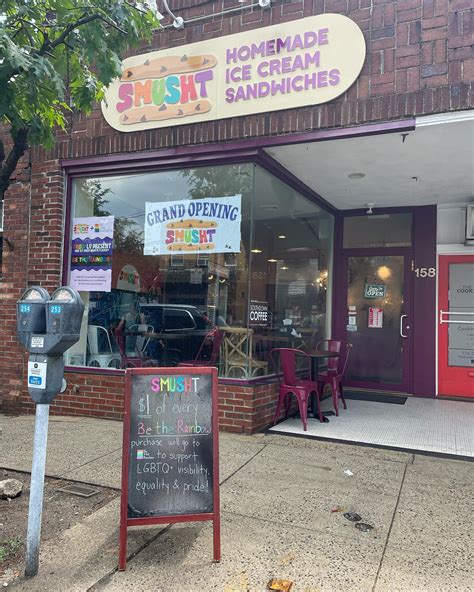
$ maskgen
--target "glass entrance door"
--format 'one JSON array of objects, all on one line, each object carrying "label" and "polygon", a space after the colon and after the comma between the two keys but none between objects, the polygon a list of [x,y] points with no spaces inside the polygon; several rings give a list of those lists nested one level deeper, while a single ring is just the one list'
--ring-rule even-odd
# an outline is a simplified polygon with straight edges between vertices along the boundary
[{"label": "glass entrance door", "polygon": [[410,355],[412,328],[412,322],[410,306],[411,258],[405,253],[397,254],[394,249],[390,249],[390,254],[373,254],[373,248],[370,253],[366,251],[344,256],[347,283],[346,318],[346,338],[352,345],[346,376],[347,386],[406,392],[410,391]]}]

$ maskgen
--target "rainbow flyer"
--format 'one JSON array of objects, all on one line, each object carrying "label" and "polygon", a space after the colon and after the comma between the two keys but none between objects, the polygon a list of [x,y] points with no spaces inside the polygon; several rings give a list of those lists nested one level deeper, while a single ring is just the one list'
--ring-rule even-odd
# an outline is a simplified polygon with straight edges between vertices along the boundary
[{"label": "rainbow flyer", "polygon": [[111,292],[113,238],[114,216],[74,218],[72,228],[71,267],[70,286],[80,291],[90,291]]}]

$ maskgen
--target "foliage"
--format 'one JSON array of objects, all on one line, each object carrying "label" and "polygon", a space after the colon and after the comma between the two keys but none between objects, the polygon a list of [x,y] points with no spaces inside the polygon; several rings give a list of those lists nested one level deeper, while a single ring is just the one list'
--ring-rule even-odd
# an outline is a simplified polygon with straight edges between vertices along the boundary
[{"label": "foliage", "polygon": [[22,544],[21,540],[17,537],[4,541],[0,541],[0,562],[4,561],[11,557],[15,556]]},{"label": "foliage", "polygon": [[[139,255],[143,253],[143,231],[134,220],[123,216],[115,216],[114,223],[114,249],[125,251],[129,255]],[[107,216],[111,215],[107,208],[110,200],[106,198],[114,194],[111,189],[102,187],[100,180],[96,179],[88,179],[83,182],[82,187],[88,202],[90,202],[89,210],[92,211],[94,216]]]},{"label": "foliage", "polygon": [[155,14],[147,4],[129,0],[0,0],[0,122],[8,127],[14,143],[12,151],[7,155],[0,139],[0,200],[20,157],[31,144],[52,145],[56,127],[66,127],[66,115],[69,110],[76,109],[88,114],[94,103],[103,98],[104,90],[121,72],[120,57],[128,46],[135,46],[152,35],[153,30],[160,26]]},{"label": "foliage", "polygon": [[231,196],[237,194],[245,194],[250,193],[253,189],[253,170],[250,169],[249,165],[244,164],[242,165],[233,165],[217,167],[190,169],[182,171],[181,174],[188,182],[190,196],[194,199],[210,197],[211,196],[218,197]]}]

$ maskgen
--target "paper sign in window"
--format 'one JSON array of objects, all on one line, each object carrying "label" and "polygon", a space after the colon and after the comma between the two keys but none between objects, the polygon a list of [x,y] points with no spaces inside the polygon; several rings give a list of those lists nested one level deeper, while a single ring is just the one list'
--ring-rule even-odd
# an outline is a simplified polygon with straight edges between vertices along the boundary
[{"label": "paper sign in window", "polygon": [[241,235],[241,194],[228,197],[216,197],[168,202],[146,202],[144,234],[144,255],[208,254],[221,253],[240,253]]},{"label": "paper sign in window", "polygon": [[374,307],[370,307],[368,315],[368,328],[383,328],[383,308]]}]

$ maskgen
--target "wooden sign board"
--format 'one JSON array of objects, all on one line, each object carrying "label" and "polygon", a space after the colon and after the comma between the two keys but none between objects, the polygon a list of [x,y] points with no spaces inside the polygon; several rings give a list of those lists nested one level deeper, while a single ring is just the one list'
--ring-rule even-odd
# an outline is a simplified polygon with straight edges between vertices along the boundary
[{"label": "wooden sign board", "polygon": [[121,514],[120,528],[119,569],[124,571],[126,563],[127,528],[133,526],[174,523],[192,521],[213,521],[214,539],[214,561],[220,561],[220,520],[219,497],[217,375],[216,368],[136,368],[126,370],[125,387],[125,412],[123,438]]}]

